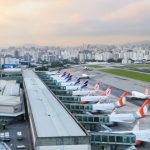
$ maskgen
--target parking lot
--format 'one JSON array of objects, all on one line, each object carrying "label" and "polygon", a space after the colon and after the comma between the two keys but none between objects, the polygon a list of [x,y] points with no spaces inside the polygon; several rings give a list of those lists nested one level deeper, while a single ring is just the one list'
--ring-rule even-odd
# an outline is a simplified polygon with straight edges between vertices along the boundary
[{"label": "parking lot", "polygon": [[[21,146],[21,145],[23,146],[24,145],[26,150],[33,150],[30,131],[29,124],[28,120],[24,121],[15,121],[10,124],[6,125],[6,128],[4,130],[0,130],[0,133],[5,133],[5,132],[9,133],[10,139],[9,141],[8,139],[3,142],[6,142],[7,145],[10,146],[11,150],[16,150],[17,148],[17,146]],[[17,132],[21,132],[22,134],[22,138],[19,139],[17,135]]]}]

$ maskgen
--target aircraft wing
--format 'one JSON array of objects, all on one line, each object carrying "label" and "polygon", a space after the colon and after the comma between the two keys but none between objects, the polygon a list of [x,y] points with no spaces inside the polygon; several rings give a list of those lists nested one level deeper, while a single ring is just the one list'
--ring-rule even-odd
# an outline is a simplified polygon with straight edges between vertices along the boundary
[{"label": "aircraft wing", "polygon": [[129,147],[125,150],[136,150],[136,148],[133,144],[132,146]]},{"label": "aircraft wing", "polygon": [[112,129],[105,125],[100,125],[108,132],[112,132]]},{"label": "aircraft wing", "polygon": [[145,135],[140,135],[138,136],[137,134],[136,139],[138,140],[146,142],[150,142],[150,135],[148,134],[143,134]]},{"label": "aircraft wing", "polygon": [[113,122],[126,123],[133,123],[133,121],[129,120],[125,120],[115,119],[110,120]]},{"label": "aircraft wing", "polygon": [[145,137],[145,138],[138,139],[141,141],[148,142],[150,142],[150,137],[149,139]]}]

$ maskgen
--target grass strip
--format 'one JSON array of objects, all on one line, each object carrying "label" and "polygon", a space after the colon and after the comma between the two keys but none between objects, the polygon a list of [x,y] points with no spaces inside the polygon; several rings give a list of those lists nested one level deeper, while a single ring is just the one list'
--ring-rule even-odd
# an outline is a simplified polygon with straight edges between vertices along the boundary
[{"label": "grass strip", "polygon": [[150,68],[150,64],[127,64],[129,65],[125,65],[125,66],[138,68],[142,67],[146,68]]},{"label": "grass strip", "polygon": [[121,76],[130,78],[142,81],[149,82],[150,82],[150,74],[147,74],[141,73],[130,71],[118,69],[101,69],[101,71],[112,74]]}]

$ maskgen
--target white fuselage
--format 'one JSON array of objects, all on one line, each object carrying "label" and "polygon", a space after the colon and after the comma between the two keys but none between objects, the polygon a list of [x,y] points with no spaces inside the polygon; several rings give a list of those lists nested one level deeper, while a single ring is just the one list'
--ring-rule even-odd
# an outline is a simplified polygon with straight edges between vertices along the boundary
[{"label": "white fuselage", "polygon": [[135,91],[132,91],[132,96],[138,98],[143,98],[143,99],[147,97],[145,94]]},{"label": "white fuselage", "polygon": [[101,111],[108,110],[113,110],[115,107],[114,103],[95,103],[97,104],[92,104],[92,110],[103,110]]},{"label": "white fuselage", "polygon": [[110,122],[121,122],[130,123],[135,121],[136,120],[133,114],[134,113],[128,113],[126,114],[112,114],[108,115],[109,117]]},{"label": "white fuselage", "polygon": [[94,90],[77,90],[79,91],[74,91],[73,90],[72,95],[77,96],[84,96],[88,95],[93,94],[97,91]]},{"label": "white fuselage", "polygon": [[109,98],[106,96],[82,96],[81,99],[81,101],[87,102],[91,102],[91,101],[95,102],[107,100]]},{"label": "white fuselage", "polygon": [[150,129],[146,129],[148,130],[143,130],[133,131],[133,134],[137,135],[136,136],[136,140],[148,142],[150,142]]},{"label": "white fuselage", "polygon": [[81,86],[77,86],[69,85],[70,86],[66,86],[66,90],[76,90],[81,89]]},{"label": "white fuselage", "polygon": [[60,73],[56,72],[47,72],[48,75],[52,76],[53,75],[58,75],[56,76],[61,75]]},{"label": "white fuselage", "polygon": [[56,78],[58,79],[52,78],[58,82],[62,82],[60,83],[66,82],[67,79],[60,77],[62,78]]},{"label": "white fuselage", "polygon": [[66,86],[73,85],[77,82],[75,81],[71,81],[73,82],[61,82],[61,86]]},{"label": "white fuselage", "polygon": [[52,77],[54,79],[61,78],[65,78],[60,76],[62,75],[50,75],[50,77]]}]

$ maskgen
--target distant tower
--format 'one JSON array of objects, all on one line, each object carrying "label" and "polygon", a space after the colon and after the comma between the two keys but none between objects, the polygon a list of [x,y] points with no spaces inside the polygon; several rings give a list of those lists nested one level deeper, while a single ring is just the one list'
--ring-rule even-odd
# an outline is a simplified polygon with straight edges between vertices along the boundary
[{"label": "distant tower", "polygon": [[15,58],[19,58],[19,51],[17,49],[14,53]]}]

